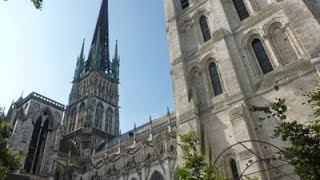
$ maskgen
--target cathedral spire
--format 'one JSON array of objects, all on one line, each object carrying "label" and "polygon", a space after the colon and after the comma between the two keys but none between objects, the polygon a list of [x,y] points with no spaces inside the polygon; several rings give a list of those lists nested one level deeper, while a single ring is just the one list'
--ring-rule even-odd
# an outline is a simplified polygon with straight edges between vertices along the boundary
[{"label": "cathedral spire", "polygon": [[101,50],[100,49],[99,55],[101,59],[98,65],[100,67],[96,70],[99,70],[105,72],[109,74],[111,70],[110,64],[109,51],[109,35],[108,14],[108,0],[102,0],[102,3],[100,11],[93,38],[86,67],[86,71],[88,71],[92,70],[92,67],[95,66],[93,60],[94,62],[94,51],[98,51],[94,49],[96,48],[94,47],[100,46]]}]

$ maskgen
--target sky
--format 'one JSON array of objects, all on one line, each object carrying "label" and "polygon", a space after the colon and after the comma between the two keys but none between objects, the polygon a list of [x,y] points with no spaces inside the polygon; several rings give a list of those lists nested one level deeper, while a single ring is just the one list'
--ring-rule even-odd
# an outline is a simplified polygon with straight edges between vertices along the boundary
[{"label": "sky", "polygon": [[[41,11],[34,8],[30,0],[10,0],[5,2],[0,0],[0,76],[1,80],[0,91],[0,106],[9,106],[13,99],[17,100],[23,92],[24,97],[34,91],[61,103],[67,105],[77,57],[80,52],[83,39],[86,38],[85,51],[87,56],[102,0],[45,0]],[[165,29],[165,18],[162,0],[109,0],[110,57],[113,57],[115,43],[118,39],[121,62],[120,61],[120,127],[123,132],[133,128],[134,124],[140,125],[149,121],[150,114],[153,118],[166,114],[167,105],[172,112],[174,108],[170,72],[168,48]]]}]

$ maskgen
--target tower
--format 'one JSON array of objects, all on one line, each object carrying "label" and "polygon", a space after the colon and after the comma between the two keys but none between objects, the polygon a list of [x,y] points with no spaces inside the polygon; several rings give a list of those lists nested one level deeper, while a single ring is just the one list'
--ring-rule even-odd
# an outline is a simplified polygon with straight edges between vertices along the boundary
[{"label": "tower", "polygon": [[[274,129],[279,121],[275,118],[269,121],[259,120],[259,114],[250,111],[250,105],[264,105],[274,101],[275,97],[287,98],[292,108],[288,113],[289,119],[307,121],[309,110],[301,105],[305,99],[301,98],[292,98],[305,92],[312,91],[319,80],[316,69],[319,69],[319,61],[315,60],[319,55],[320,37],[319,14],[310,11],[310,2],[298,0],[221,0],[164,0],[171,67],[178,131],[183,134],[188,132],[192,129],[196,129],[201,138],[201,149],[207,156],[209,161],[215,162],[220,165],[228,178],[238,179],[240,175],[249,174],[265,179],[276,179],[284,176],[290,171],[290,167],[277,168],[281,163],[277,161],[268,162],[261,159],[276,157],[275,151],[270,144],[277,146],[282,146],[281,141],[271,138]],[[247,141],[245,147],[236,143]],[[264,143],[253,142],[257,140]]]},{"label": "tower", "polygon": [[108,0],[103,0],[90,49],[89,55],[87,59],[84,56],[84,41],[77,61],[72,88],[69,97],[69,101],[64,118],[63,124],[64,134],[60,148],[61,152],[69,153],[71,157],[75,157],[79,160],[79,164],[86,164],[90,159],[95,150],[103,143],[111,139],[119,134],[119,96],[118,92],[119,76],[119,65],[118,46],[116,43],[116,49],[115,56],[111,62],[109,55],[108,8]]}]

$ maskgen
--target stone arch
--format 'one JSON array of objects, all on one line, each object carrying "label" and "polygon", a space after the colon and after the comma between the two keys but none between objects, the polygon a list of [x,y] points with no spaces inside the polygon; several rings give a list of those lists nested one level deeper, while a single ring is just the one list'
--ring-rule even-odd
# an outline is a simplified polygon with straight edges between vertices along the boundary
[{"label": "stone arch", "polygon": [[182,20],[179,27],[180,27],[179,30],[180,34],[181,33],[185,32],[188,28],[192,28],[193,26],[193,20],[189,18],[186,18]]},{"label": "stone arch", "polygon": [[199,8],[191,15],[191,19],[194,21],[196,21],[202,16],[208,16],[210,15],[210,11],[205,7],[201,7]]},{"label": "stone arch", "polygon": [[158,171],[156,169],[151,175],[149,180],[165,180],[164,176]]},{"label": "stone arch", "polygon": [[283,65],[287,64],[296,60],[301,56],[303,52],[298,50],[300,50],[301,49],[299,44],[297,40],[294,36],[291,30],[288,25],[288,23],[286,23],[277,19],[268,22],[264,27],[265,36],[270,42],[273,51],[276,56],[277,60]]},{"label": "stone arch", "polygon": [[36,112],[32,118],[32,122],[35,126],[37,119],[41,116],[45,113],[46,113],[49,121],[49,128],[52,129],[57,129],[58,125],[58,123],[55,123],[55,121],[54,114],[50,108],[46,107],[45,107],[41,109]]},{"label": "stone arch", "polygon": [[280,23],[281,25],[281,27],[285,27],[288,23],[284,18],[280,17],[275,17],[273,18],[272,18],[267,22],[263,25],[262,30],[264,34],[265,35],[269,34],[270,26],[271,28],[272,24],[276,23]]},{"label": "stone arch", "polygon": [[264,37],[264,32],[262,30],[258,29],[253,29],[249,31],[243,36],[241,43],[241,46],[244,47],[248,46],[249,42],[254,38],[258,38],[262,39],[263,35]]}]

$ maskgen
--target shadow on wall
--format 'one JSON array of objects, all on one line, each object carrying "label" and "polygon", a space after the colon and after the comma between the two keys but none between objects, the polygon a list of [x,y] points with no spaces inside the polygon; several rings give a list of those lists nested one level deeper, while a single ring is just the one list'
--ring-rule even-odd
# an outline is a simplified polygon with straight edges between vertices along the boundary
[{"label": "shadow on wall", "polygon": [[317,19],[320,24],[320,0],[304,0],[305,3],[311,11],[316,19]]}]

